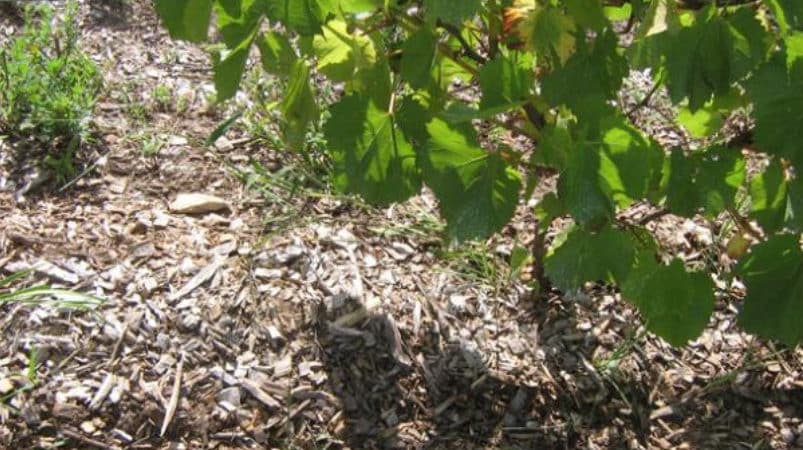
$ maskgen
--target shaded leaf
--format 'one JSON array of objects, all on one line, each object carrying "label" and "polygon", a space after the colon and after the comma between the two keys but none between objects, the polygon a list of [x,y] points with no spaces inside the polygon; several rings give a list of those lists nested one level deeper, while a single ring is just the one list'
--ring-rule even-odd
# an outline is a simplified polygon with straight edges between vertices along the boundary
[{"label": "shaded leaf", "polygon": [[435,52],[437,41],[437,37],[430,27],[422,26],[405,41],[402,48],[402,56],[400,66],[400,73],[403,79],[415,88],[423,88],[429,83],[435,56]]},{"label": "shaded leaf", "polygon": [[752,204],[750,216],[756,220],[766,232],[774,232],[783,226],[786,217],[788,185],[783,168],[775,158],[763,172],[753,177],[750,183],[749,189]]},{"label": "shaded leaf", "polygon": [[280,22],[301,35],[307,36],[320,33],[321,27],[328,12],[320,6],[325,3],[318,0],[261,0],[267,3],[267,11],[268,15],[272,20]]},{"label": "shaded leaf", "polygon": [[262,66],[265,71],[274,75],[287,76],[289,75],[297,58],[296,53],[287,37],[283,34],[276,32],[270,31],[260,35],[256,42],[260,51]]},{"label": "shaded leaf", "polygon": [[780,52],[769,62],[761,67],[747,84],[748,92],[754,103],[754,116],[755,120],[754,141],[762,151],[787,158],[793,161],[797,167],[803,168],[803,57],[791,62],[789,69],[785,52]]},{"label": "shaded leaf", "polygon": [[329,148],[335,163],[336,175],[335,184],[340,190],[359,194],[369,202],[382,205],[404,200],[419,191],[421,180],[416,164],[416,154],[404,135],[398,127],[392,114],[385,110],[380,109],[367,97],[356,94],[352,94],[342,99],[331,107],[331,117],[325,125],[325,134]]},{"label": "shaded leaf", "polygon": [[244,40],[231,50],[224,50],[221,56],[214,65],[214,79],[217,96],[218,101],[229,99],[235,95],[239,87],[243,74],[250,49],[256,35],[257,29],[255,26],[250,35],[246,36]]},{"label": "shaded leaf", "polygon": [[480,110],[513,105],[525,99],[534,83],[532,71],[524,68],[508,57],[500,55],[483,66],[479,73],[479,81],[482,92],[480,104]]},{"label": "shaded leaf", "polygon": [[713,311],[714,301],[714,284],[709,275],[702,273],[690,273],[685,270],[682,260],[676,259],[668,266],[656,262],[652,252],[642,252],[638,258],[638,262],[621,288],[623,297],[634,304],[645,319],[648,330],[663,338],[673,345],[679,346],[699,336],[707,324]]},{"label": "shaded leaf", "polygon": [[212,0],[155,0],[155,8],[157,13],[162,20],[172,38],[185,40],[193,42],[201,42],[206,40],[210,21],[210,17],[212,9]]},{"label": "shaded leaf", "polygon": [[615,210],[613,201],[605,190],[605,184],[600,174],[600,154],[597,150],[583,146],[574,146],[567,155],[566,168],[559,178],[557,190],[559,199],[565,204],[569,212],[578,224],[592,230],[601,229],[613,220]]},{"label": "shaded leaf", "polygon": [[542,79],[542,93],[550,104],[555,105],[565,104],[581,119],[591,121],[602,115],[611,113],[605,102],[615,96],[628,72],[626,60],[617,52],[618,38],[613,31],[608,31],[589,44],[581,40],[577,45],[577,51],[568,60],[564,66],[553,71]]},{"label": "shaded leaf", "polygon": [[424,0],[424,5],[426,17],[429,22],[433,24],[437,18],[453,24],[458,24],[474,16],[481,6],[481,0]]},{"label": "shaded leaf", "polygon": [[803,252],[800,248],[799,235],[777,235],[754,247],[744,260],[738,264],[736,271],[742,278],[747,289],[747,294],[739,318],[741,325],[748,331],[769,338],[777,339],[789,345],[795,345],[803,340],[803,328],[800,324],[800,317],[803,317]]},{"label": "shaded leaf", "polygon": [[576,40],[575,36],[576,26],[572,18],[563,14],[559,9],[552,7],[540,7],[533,10],[521,26],[524,40],[529,49],[534,50],[539,57],[554,61],[558,65],[562,64],[571,56],[575,49]]},{"label": "shaded leaf", "polygon": [[689,217],[695,214],[701,209],[708,217],[712,217],[730,207],[734,206],[734,201],[738,188],[743,184],[746,174],[745,162],[738,150],[722,147],[713,147],[705,151],[686,156],[679,150],[673,151],[665,172],[667,196],[666,206],[673,213]]},{"label": "shaded leaf", "polygon": [[569,233],[564,242],[547,256],[544,266],[546,274],[556,287],[565,292],[575,289],[582,288],[584,283],[590,281],[613,282],[621,282],[626,279],[632,265],[635,254],[635,249],[632,241],[628,235],[621,231],[607,227],[596,234],[577,228]]},{"label": "shaded leaf", "polygon": [[304,149],[306,133],[309,124],[318,118],[319,113],[314,94],[310,85],[310,68],[304,60],[297,60],[294,64],[289,77],[285,95],[280,105],[284,118],[283,131],[285,140],[291,149],[298,151]]},{"label": "shaded leaf", "polygon": [[521,185],[521,178],[518,172],[509,166],[497,153],[487,153],[481,149],[471,127],[451,125],[440,119],[434,119],[427,126],[429,137],[423,164],[425,181],[439,199],[441,211],[447,222],[447,232],[454,238],[461,240],[484,238],[498,231],[509,222],[515,210]]}]

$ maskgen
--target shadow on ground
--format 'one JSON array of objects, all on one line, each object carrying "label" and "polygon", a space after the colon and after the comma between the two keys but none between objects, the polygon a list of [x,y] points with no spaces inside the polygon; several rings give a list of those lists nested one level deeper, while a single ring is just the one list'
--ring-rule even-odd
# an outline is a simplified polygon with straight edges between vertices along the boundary
[{"label": "shadow on ground", "polygon": [[[531,321],[539,324],[537,346],[545,357],[532,359],[533,375],[518,380],[495,372],[469,338],[448,337],[436,326],[420,331],[417,339],[400,329],[389,315],[377,315],[350,326],[339,326],[327,320],[319,322],[318,341],[331,392],[340,399],[342,415],[332,430],[345,446],[355,449],[386,448],[456,449],[504,448],[509,449],[547,448],[551,449],[664,448],[690,444],[690,448],[770,448],[767,437],[774,416],[803,418],[803,394],[799,388],[788,390],[759,388],[767,384],[757,380],[751,388],[749,371],[743,378],[713,390],[693,388],[674,402],[657,394],[664,367],[618,367],[607,371],[591,364],[593,334],[574,335],[575,324],[565,299],[556,296],[520,314],[517,320]],[[775,430],[795,437],[796,431]]]}]

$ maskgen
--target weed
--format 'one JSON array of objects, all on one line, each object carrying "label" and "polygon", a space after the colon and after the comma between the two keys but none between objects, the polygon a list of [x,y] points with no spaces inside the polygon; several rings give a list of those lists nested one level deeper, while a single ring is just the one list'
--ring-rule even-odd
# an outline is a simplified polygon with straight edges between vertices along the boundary
[{"label": "weed", "polygon": [[[36,3],[26,6],[24,27],[21,34],[0,49],[0,130],[19,136],[36,136],[54,145],[53,151],[57,151],[60,145],[68,145],[67,151],[75,150],[72,144],[74,137],[84,140],[89,134],[89,120],[95,104],[101,84],[100,71],[94,62],[78,48],[78,30],[76,23],[78,8],[77,2],[71,1],[66,4],[63,20],[54,21],[54,8],[46,3]],[[60,159],[71,164],[70,156]]]},{"label": "weed", "polygon": [[11,289],[11,285],[29,275],[31,271],[21,271],[0,279],[0,305],[11,303],[16,303],[30,305],[49,305],[60,309],[81,310],[88,310],[93,309],[101,304],[102,300],[93,296],[69,290],[54,288],[48,285],[38,285],[15,289]]},{"label": "weed", "polygon": [[454,249],[447,249],[442,252],[441,258],[446,261],[451,269],[465,278],[479,283],[497,287],[504,285],[507,278],[507,272],[504,267],[504,263],[500,257],[484,242],[476,242],[463,244]]},{"label": "weed", "polygon": [[173,98],[173,91],[171,87],[167,85],[161,84],[154,88],[152,95],[152,99],[154,103],[154,107],[157,111],[168,112],[172,110]]},{"label": "weed", "polygon": [[166,139],[164,135],[161,135],[151,128],[142,128],[129,134],[122,140],[126,143],[130,143],[138,147],[139,147],[141,155],[145,157],[152,157],[158,155],[161,150],[166,146]]},{"label": "weed", "polygon": [[644,337],[646,334],[646,330],[641,330],[640,332],[630,331],[622,342],[607,356],[598,358],[593,361],[593,365],[600,374],[604,377],[611,375],[617,371],[622,360],[629,355]]},{"label": "weed", "polygon": [[[18,272],[0,279],[0,306],[11,303],[30,305],[42,305],[60,309],[75,310],[93,310],[102,303],[101,299],[93,296],[69,290],[52,288],[48,285],[36,285],[28,287],[12,288],[12,286],[20,282],[32,272],[28,270]],[[39,357],[39,352],[37,346],[31,346],[28,356],[28,363],[23,375],[27,383],[0,397],[0,404],[17,413],[15,408],[8,404],[13,398],[36,387],[40,382],[37,373]]]}]

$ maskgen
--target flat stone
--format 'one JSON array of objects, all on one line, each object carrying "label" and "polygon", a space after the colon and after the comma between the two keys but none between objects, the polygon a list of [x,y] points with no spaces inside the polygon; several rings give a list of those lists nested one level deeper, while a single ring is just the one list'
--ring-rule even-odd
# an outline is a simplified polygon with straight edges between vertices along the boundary
[{"label": "flat stone", "polygon": [[198,214],[218,211],[226,209],[230,209],[228,203],[219,197],[211,195],[199,193],[180,193],[176,198],[169,206],[170,210],[175,213],[188,214]]}]

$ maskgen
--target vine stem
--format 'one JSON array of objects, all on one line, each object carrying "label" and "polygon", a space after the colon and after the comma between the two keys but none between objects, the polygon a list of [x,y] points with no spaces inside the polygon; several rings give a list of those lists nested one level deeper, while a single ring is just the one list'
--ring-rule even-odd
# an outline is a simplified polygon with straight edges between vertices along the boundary
[{"label": "vine stem", "polygon": [[662,84],[656,81],[653,86],[649,92],[642,99],[642,100],[628,110],[625,115],[633,120],[631,116],[637,111],[642,108],[648,105],[650,101]]},{"label": "vine stem", "polygon": [[535,232],[533,240],[531,244],[531,253],[533,257],[533,274],[539,285],[539,291],[536,295],[536,299],[540,299],[542,295],[546,292],[547,280],[544,269],[544,259],[546,255],[546,231],[541,232],[541,224],[538,220],[535,225]]},{"label": "vine stem", "polygon": [[748,220],[740,214],[734,208],[729,206],[726,210],[731,217],[737,225],[741,230],[741,231],[750,235],[755,238],[759,241],[764,241],[764,236],[750,224]]}]

